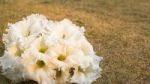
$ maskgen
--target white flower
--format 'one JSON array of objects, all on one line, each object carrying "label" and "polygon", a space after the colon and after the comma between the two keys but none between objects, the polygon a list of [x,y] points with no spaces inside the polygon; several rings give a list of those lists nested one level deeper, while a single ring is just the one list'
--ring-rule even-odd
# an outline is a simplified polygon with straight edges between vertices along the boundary
[{"label": "white flower", "polygon": [[99,77],[100,77],[101,69],[99,66],[99,64],[102,59],[101,57],[95,55],[95,53],[91,44],[89,43],[84,35],[84,27],[81,27],[77,26],[67,19],[65,19],[61,21],[55,21],[47,20],[45,16],[37,14],[32,14],[32,15],[14,24],[9,24],[8,33],[3,35],[3,40],[5,44],[6,49],[4,54],[0,59],[0,64],[2,67],[3,73],[5,76],[13,81],[17,82],[23,80],[27,80],[29,79],[37,81],[40,84],[62,84],[71,83],[86,84],[90,84],[94,81]]}]

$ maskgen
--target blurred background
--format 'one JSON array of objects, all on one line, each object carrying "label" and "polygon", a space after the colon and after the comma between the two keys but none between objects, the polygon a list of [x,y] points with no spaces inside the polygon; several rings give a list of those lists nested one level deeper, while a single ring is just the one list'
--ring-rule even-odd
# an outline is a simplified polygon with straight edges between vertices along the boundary
[{"label": "blurred background", "polygon": [[[2,56],[4,52],[4,45],[2,42],[2,35],[7,27],[8,22],[13,23],[20,20],[24,17],[29,15],[33,13],[37,13],[45,15],[48,19],[55,20],[59,21],[65,18],[71,19],[74,23],[80,26],[84,26],[86,30],[85,34],[88,39],[93,46],[98,55],[102,56],[104,59],[100,65],[103,69],[102,73],[102,77],[98,79],[92,84],[150,84],[150,0],[0,0],[0,56]],[[10,80],[1,75],[0,76],[0,84],[12,84]],[[24,81],[17,84],[37,84],[36,82],[32,81]]]}]

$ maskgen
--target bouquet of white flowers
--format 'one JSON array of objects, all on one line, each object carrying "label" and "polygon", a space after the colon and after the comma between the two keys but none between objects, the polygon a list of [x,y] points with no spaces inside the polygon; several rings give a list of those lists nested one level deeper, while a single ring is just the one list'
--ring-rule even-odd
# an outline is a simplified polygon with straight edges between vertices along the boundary
[{"label": "bouquet of white flowers", "polygon": [[19,81],[31,79],[36,81],[40,84],[64,84],[69,83],[86,84],[90,84],[99,77],[100,77],[101,68],[99,67],[99,63],[102,59],[102,57],[97,56],[94,51],[92,45],[89,43],[84,35],[84,27],[80,27],[73,24],[70,20],[66,19],[57,22],[57,21],[48,20],[45,16],[37,14],[33,14],[29,16],[18,22],[14,24],[9,24],[9,27],[6,34],[3,35],[3,41],[5,44],[5,50],[4,54],[0,59],[0,64],[2,67],[2,71],[5,76],[13,81],[17,82]]}]

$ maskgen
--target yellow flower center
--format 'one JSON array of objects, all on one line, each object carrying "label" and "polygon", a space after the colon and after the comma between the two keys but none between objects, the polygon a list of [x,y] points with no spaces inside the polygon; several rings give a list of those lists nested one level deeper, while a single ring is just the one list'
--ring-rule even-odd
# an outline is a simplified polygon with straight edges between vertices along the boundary
[{"label": "yellow flower center", "polygon": [[15,50],[15,54],[14,52],[15,55],[20,57],[23,52],[18,46],[17,46]]},{"label": "yellow flower center", "polygon": [[84,72],[84,70],[80,67],[82,66],[78,66],[78,71],[80,72]]},{"label": "yellow flower center", "polygon": [[42,60],[37,60],[37,62],[36,63],[39,68],[41,68],[45,66],[45,62]]},{"label": "yellow flower center", "polygon": [[66,56],[61,54],[62,55],[59,55],[57,59],[61,61],[64,61],[66,58]]},{"label": "yellow flower center", "polygon": [[18,50],[15,54],[15,55],[20,57],[23,52],[22,50]]},{"label": "yellow flower center", "polygon": [[39,52],[44,53],[47,51],[48,47],[44,46],[40,48],[39,51]]}]

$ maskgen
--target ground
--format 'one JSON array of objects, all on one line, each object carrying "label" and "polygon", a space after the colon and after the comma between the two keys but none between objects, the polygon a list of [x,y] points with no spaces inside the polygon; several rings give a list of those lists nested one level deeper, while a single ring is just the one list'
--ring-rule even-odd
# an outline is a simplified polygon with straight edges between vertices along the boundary
[{"label": "ground", "polygon": [[[28,15],[32,13],[38,13],[42,14],[46,16],[50,19],[59,21],[65,18],[71,19],[75,23],[80,26],[84,26],[86,30],[85,34],[88,39],[94,47],[94,48],[98,55],[102,56],[103,60],[100,65],[103,69],[102,73],[102,77],[92,84],[149,84],[150,82],[150,25],[150,0],[0,0],[0,56],[3,56],[4,46],[2,43],[2,35],[7,27],[8,22],[13,23]],[[0,84],[9,84],[12,82],[1,75],[0,78]],[[37,84],[34,82],[23,82],[18,84]]]}]

